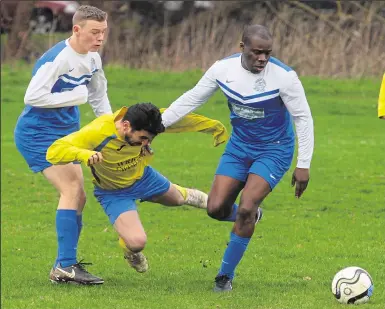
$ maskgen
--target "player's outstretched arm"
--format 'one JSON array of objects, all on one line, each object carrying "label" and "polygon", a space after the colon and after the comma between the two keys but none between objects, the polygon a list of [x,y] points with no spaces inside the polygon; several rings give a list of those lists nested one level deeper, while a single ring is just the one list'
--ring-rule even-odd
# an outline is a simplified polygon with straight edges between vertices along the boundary
[{"label": "player's outstretched arm", "polygon": [[47,161],[53,164],[65,164],[76,161],[79,161],[87,165],[94,165],[102,160],[101,154],[94,150],[105,138],[100,132],[100,126],[96,120],[95,121],[84,127],[80,130],[57,140],[48,148],[46,156]]},{"label": "player's outstretched arm", "polygon": [[199,81],[194,88],[186,92],[171,104],[165,111],[162,115],[162,119],[163,123],[166,128],[177,122],[181,119],[188,114],[192,112],[206,102],[213,94],[218,88],[216,81],[216,70],[217,62],[209,68],[209,69]]},{"label": "player's outstretched arm", "polygon": [[[172,125],[166,128],[165,133],[170,133],[193,132],[199,132],[213,135],[214,143],[215,147],[227,141],[229,137],[227,130],[223,124],[219,121],[198,114],[192,113],[187,115]],[[160,109],[161,113],[166,109]]]}]

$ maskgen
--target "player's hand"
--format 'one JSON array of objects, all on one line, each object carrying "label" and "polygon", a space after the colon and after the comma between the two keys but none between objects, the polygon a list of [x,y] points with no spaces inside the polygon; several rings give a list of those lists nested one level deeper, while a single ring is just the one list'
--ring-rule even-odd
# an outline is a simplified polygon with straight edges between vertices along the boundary
[{"label": "player's hand", "polygon": [[88,160],[88,166],[91,166],[96,164],[102,162],[103,158],[101,152],[97,152],[91,156]]},{"label": "player's hand", "polygon": [[303,168],[296,168],[293,173],[291,185],[294,186],[295,184],[295,196],[296,198],[300,198],[303,193],[306,189],[309,181],[310,176],[309,169]]}]

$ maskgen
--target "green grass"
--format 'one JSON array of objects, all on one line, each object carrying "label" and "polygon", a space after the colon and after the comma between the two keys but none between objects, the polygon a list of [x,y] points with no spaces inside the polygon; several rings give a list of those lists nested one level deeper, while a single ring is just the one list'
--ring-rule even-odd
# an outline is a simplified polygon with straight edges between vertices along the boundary
[{"label": "green grass", "polygon": [[[56,255],[55,214],[57,195],[41,175],[32,173],[14,146],[13,131],[16,120],[23,107],[23,96],[29,80],[31,68],[15,65],[2,67],[1,90],[2,161],[1,166],[2,187],[1,232],[2,247],[1,306],[8,309],[53,308],[67,309],[84,308],[201,308],[317,309],[342,308],[333,297],[330,291],[331,280],[336,272],[345,266],[361,266],[369,271],[375,282],[374,296],[364,308],[384,308],[385,304],[385,189],[384,159],[385,143],[385,122],[378,120],[376,114],[379,80],[322,80],[315,78],[302,78],[314,117],[316,142],[309,187],[301,200],[296,200],[289,180],[296,162],[264,204],[265,215],[254,236],[242,261],[237,269],[233,293],[216,295],[211,291],[232,224],[213,221],[202,211],[188,207],[170,208],[144,202],[139,207],[140,215],[148,235],[148,244],[145,251],[150,263],[149,273],[139,274],[126,266],[116,242],[117,238],[101,208],[93,197],[89,171],[85,169],[88,200],[84,216],[84,227],[79,245],[78,256],[94,263],[90,271],[105,278],[105,285],[96,287],[51,285],[47,275]],[[190,133],[159,136],[153,143],[156,154],[153,166],[174,182],[208,191],[220,156],[224,147],[213,148],[211,136]],[[110,67],[105,70],[109,81],[109,96],[114,109],[140,101],[152,101],[160,107],[166,107],[199,79],[201,72],[172,73],[134,71]],[[228,112],[223,95],[218,93],[198,112],[219,119],[229,127]],[[94,118],[93,113],[88,105],[81,106],[83,125]]]}]

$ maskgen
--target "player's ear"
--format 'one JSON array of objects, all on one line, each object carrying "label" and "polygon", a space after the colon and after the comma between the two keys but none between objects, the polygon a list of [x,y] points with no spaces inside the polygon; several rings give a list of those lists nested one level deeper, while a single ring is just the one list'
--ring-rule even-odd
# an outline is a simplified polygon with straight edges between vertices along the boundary
[{"label": "player's ear", "polygon": [[74,34],[79,34],[80,30],[80,26],[76,24],[72,27],[74,28],[72,29]]},{"label": "player's ear", "polygon": [[124,120],[123,123],[123,125],[124,131],[129,132],[131,131],[131,125],[129,121],[128,120]]},{"label": "player's ear", "polygon": [[243,53],[244,50],[244,42],[241,41],[239,44],[240,48]]}]

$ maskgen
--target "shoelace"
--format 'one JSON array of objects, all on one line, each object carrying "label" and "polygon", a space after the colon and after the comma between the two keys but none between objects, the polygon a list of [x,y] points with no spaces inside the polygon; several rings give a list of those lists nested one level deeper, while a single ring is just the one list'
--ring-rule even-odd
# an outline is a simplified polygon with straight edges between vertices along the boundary
[{"label": "shoelace", "polygon": [[83,260],[80,260],[79,262],[74,265],[76,266],[80,269],[85,272],[87,272],[85,268],[85,266],[88,266],[93,264],[91,263],[83,262]]}]

